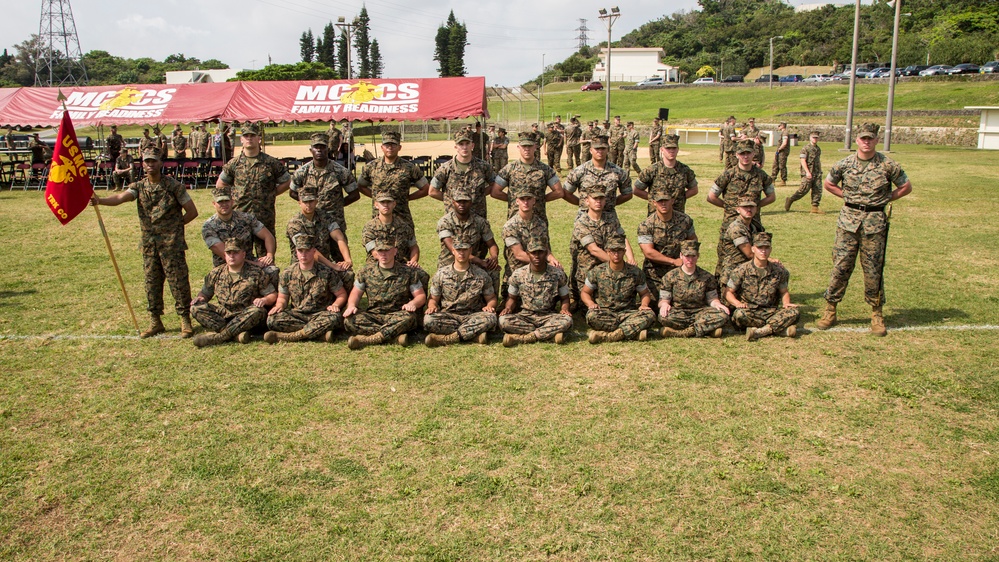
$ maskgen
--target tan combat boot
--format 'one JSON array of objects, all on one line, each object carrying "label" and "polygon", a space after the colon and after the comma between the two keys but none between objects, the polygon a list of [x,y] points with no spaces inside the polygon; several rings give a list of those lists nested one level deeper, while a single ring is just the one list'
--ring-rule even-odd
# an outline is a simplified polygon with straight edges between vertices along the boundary
[{"label": "tan combat boot", "polygon": [[484,332],[478,335],[476,340],[479,344],[483,345],[487,345],[489,336],[487,332]]},{"label": "tan combat boot", "polygon": [[252,340],[252,334],[248,331],[244,331],[237,334],[236,338],[235,338],[238,343],[243,344],[249,344]]},{"label": "tan combat boot", "polygon": [[263,337],[264,341],[270,344],[278,343],[278,341],[289,342],[296,342],[308,339],[304,330],[299,330],[294,332],[286,333],[271,331],[266,332]]},{"label": "tan combat boot", "polygon": [[791,338],[795,338],[797,334],[797,329],[796,325],[792,325],[787,328],[784,333],[785,337]]},{"label": "tan combat boot", "polygon": [[603,331],[595,330],[590,330],[588,334],[588,342],[591,344],[597,344],[606,341],[607,336],[607,332]]},{"label": "tan combat boot", "polygon": [[[505,334],[503,340],[503,347],[513,347],[521,343],[534,343],[538,341],[536,335],[532,332],[528,334]],[[560,343],[558,340],[558,336],[563,334],[556,334],[556,343]]]},{"label": "tan combat boot", "polygon": [[784,204],[784,208],[785,212],[789,212],[792,204],[792,201],[790,197],[786,197],[785,200]]},{"label": "tan combat boot", "polygon": [[164,332],[165,329],[162,323],[160,315],[150,314],[150,326],[147,330],[143,331],[138,336],[143,339],[151,337]]},{"label": "tan combat boot", "polygon": [[881,306],[872,307],[871,334],[878,337],[882,337],[886,336],[887,332],[884,320]]},{"label": "tan combat boot", "polygon": [[553,340],[555,344],[560,345],[564,344],[565,343],[566,335],[564,332],[560,332],[555,335]]},{"label": "tan combat boot", "polygon": [[611,342],[619,342],[625,340],[625,335],[621,329],[618,329],[611,332],[607,332],[606,340],[604,341]]},{"label": "tan combat boot", "polygon": [[641,330],[636,336],[637,341],[647,341],[648,337],[648,330]]},{"label": "tan combat boot", "polygon": [[837,323],[836,303],[827,302],[821,317],[816,323],[817,329],[822,330],[828,329]]},{"label": "tan combat boot", "polygon": [[351,336],[348,340],[348,348],[352,350],[358,350],[370,345],[377,345],[385,342],[384,334],[380,332],[369,336],[357,335]]},{"label": "tan combat boot", "polygon": [[205,332],[194,337],[193,342],[194,345],[199,348],[209,346],[225,343],[227,340],[224,335],[213,332]]},{"label": "tan combat boot", "polygon": [[820,209],[818,205],[812,205],[810,213],[812,214],[816,214],[823,215],[826,213]]},{"label": "tan combat boot", "polygon": [[427,347],[438,347],[458,343],[460,339],[458,332],[454,332],[446,335],[434,334],[428,334],[424,342]]},{"label": "tan combat boot", "polygon": [[189,316],[181,316],[181,330],[180,334],[181,338],[190,338],[193,336],[194,330]]},{"label": "tan combat boot", "polygon": [[724,332],[723,328],[719,327],[714,330],[713,331],[710,336],[710,337],[715,338],[721,338]]},{"label": "tan combat boot", "polygon": [[661,336],[664,338],[687,338],[695,336],[695,330],[693,327],[689,327],[682,330],[677,330],[673,328],[667,327],[662,328]]},{"label": "tan combat boot", "polygon": [[769,336],[773,334],[773,330],[770,325],[766,325],[760,328],[747,328],[746,334],[747,336],[747,341],[754,341],[759,339],[765,337]]}]

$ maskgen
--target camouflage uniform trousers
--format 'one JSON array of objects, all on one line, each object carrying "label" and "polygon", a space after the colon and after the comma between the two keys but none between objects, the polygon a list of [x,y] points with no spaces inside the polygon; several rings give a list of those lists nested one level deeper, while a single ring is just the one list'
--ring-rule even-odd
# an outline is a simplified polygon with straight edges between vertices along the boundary
[{"label": "camouflage uniform trousers", "polygon": [[732,168],[736,167],[738,164],[738,159],[735,152],[725,152],[724,166],[726,170]]},{"label": "camouflage uniform trousers", "polygon": [[572,169],[582,164],[581,155],[581,150],[580,145],[572,145],[566,147],[567,157],[567,168],[571,170]]},{"label": "camouflage uniform trousers", "polygon": [[620,167],[624,167],[624,144],[623,139],[620,143],[614,142],[610,143],[609,150],[608,161],[609,161]]},{"label": "camouflage uniform trousers", "polygon": [[555,173],[561,173],[561,160],[562,146],[556,146],[547,145],[546,147],[547,165],[557,172]]},{"label": "camouflage uniform trousers", "polygon": [[499,151],[491,157],[491,164],[494,171],[499,171],[508,164],[509,158],[508,154],[504,149],[503,151]]},{"label": "camouflage uniform trousers", "polygon": [[659,321],[662,326],[678,330],[682,330],[690,327],[694,328],[696,336],[701,337],[711,333],[715,329],[723,327],[728,321],[728,316],[722,312],[712,307],[706,307],[698,309],[685,309],[671,308],[668,317],[659,317]]},{"label": "camouflage uniform trousers", "polygon": [[557,333],[565,333],[572,329],[573,320],[571,316],[558,313],[542,313],[526,311],[499,316],[499,326],[504,333],[517,334],[528,334],[535,331],[540,342],[552,339]]},{"label": "camouflage uniform trousers", "polygon": [[[260,208],[254,210],[253,214],[268,230],[272,235],[276,233],[275,228],[276,218],[274,209],[264,209]],[[254,237],[254,255],[259,256],[265,256],[267,253],[266,248],[262,239]]]},{"label": "camouflage uniform trousers", "polygon": [[773,179],[777,178],[779,174],[782,181],[786,182],[787,178],[787,166],[788,152],[784,151],[775,152],[771,175]]},{"label": "camouflage uniform trousers", "polygon": [[650,166],[663,161],[660,154],[661,142],[653,142],[649,144]]},{"label": "camouflage uniform trousers", "polygon": [[498,324],[497,314],[483,311],[467,314],[459,314],[439,311],[433,314],[424,315],[424,328],[428,333],[446,335],[457,332],[462,341],[468,341],[483,333],[489,332],[495,329]]},{"label": "camouflage uniform trousers", "polygon": [[343,325],[343,318],[341,313],[324,310],[312,314],[291,310],[283,310],[267,317],[266,322],[268,329],[279,332],[289,333],[301,330],[305,332],[307,339],[312,339],[320,336],[329,331],[339,330]]},{"label": "camouflage uniform trousers", "polygon": [[626,170],[634,169],[636,173],[640,173],[641,170],[638,164],[637,148],[633,148],[630,150],[626,151],[625,157],[624,168]]},{"label": "camouflage uniform trousers", "polygon": [[655,321],[655,313],[651,310],[631,310],[615,311],[604,308],[586,310],[585,318],[587,325],[594,330],[610,332],[621,329],[627,339],[631,339],[641,331],[651,328]]},{"label": "camouflage uniform trousers", "polygon": [[583,145],[584,149],[581,149],[582,155],[582,162],[584,163],[589,161],[593,158],[589,148],[591,144]]},{"label": "camouflage uniform trousers", "polygon": [[229,339],[235,338],[239,333],[252,330],[261,323],[266,315],[265,309],[258,307],[250,306],[239,312],[233,314],[224,308],[214,303],[209,302],[192,306],[190,310],[193,317],[204,327],[214,332],[223,334]]},{"label": "camouflage uniform trousers", "polygon": [[417,329],[419,318],[418,314],[401,310],[386,314],[379,314],[367,312],[358,312],[345,320],[346,329],[349,333],[357,335],[372,335],[381,332],[386,339],[392,339],[403,333]]},{"label": "camouflage uniform trousers", "polygon": [[796,192],[789,197],[792,203],[804,197],[807,193],[811,192],[811,205],[818,206],[821,200],[823,188],[823,179],[820,174],[814,174],[811,180],[806,176],[802,176],[800,188]]},{"label": "camouflage uniform trousers", "polygon": [[164,307],[163,296],[164,281],[168,281],[170,290],[175,302],[175,309],[178,315],[185,317],[188,313],[188,305],[192,301],[188,267],[186,261],[185,251],[170,247],[161,247],[153,242],[142,246],[145,289],[148,303],[147,310],[154,315],[162,315]]},{"label": "camouflage uniform trousers", "polygon": [[775,333],[779,333],[797,323],[800,314],[797,308],[772,308],[740,309],[733,310],[732,321],[735,326],[741,329],[752,327],[757,328],[769,324]]},{"label": "camouflage uniform trousers", "polygon": [[853,233],[838,227],[833,250],[833,268],[829,286],[824,295],[827,302],[838,303],[842,301],[850,278],[856,265],[858,253],[864,274],[864,301],[871,306],[882,306],[885,301],[883,286],[883,274],[887,237],[887,230],[871,234],[860,232]]}]

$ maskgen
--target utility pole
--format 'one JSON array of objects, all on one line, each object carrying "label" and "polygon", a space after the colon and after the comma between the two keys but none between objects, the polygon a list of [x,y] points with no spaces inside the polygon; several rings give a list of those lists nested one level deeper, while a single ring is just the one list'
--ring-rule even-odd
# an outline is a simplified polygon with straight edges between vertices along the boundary
[{"label": "utility pole", "polygon": [[347,52],[346,51],[347,71],[347,79],[349,80],[353,79],[352,72],[352,65],[350,59],[351,45],[352,37],[359,22],[358,18],[356,17],[349,23],[346,22],[345,17],[340,16],[337,23],[335,25],[341,29],[341,31],[346,38]]},{"label": "utility pole", "polygon": [[578,43],[577,49],[580,50],[588,46],[588,39],[587,33],[589,30],[586,25],[588,19],[580,18],[578,21],[580,22],[580,26],[576,30],[578,33],[577,39]]},{"label": "utility pole", "polygon": [[35,54],[35,75],[34,86],[51,86],[87,84],[88,78],[82,59],[82,53],[70,3],[70,0],[42,0],[37,48]]},{"label": "utility pole", "polygon": [[848,100],[847,116],[844,145],[844,150],[849,151],[852,149],[852,132],[856,79],[859,48],[860,0],[856,0],[855,9],[854,34],[853,35],[851,71]]},{"label": "utility pole", "polygon": [[772,91],[773,81],[773,43],[774,39],[782,39],[784,36],[775,36],[770,38],[769,42],[770,46],[770,53],[769,76],[768,74],[769,82],[769,87]]},{"label": "utility pole", "polygon": [[606,70],[605,111],[605,121],[610,121],[610,101],[611,79],[611,38],[612,26],[620,16],[619,8],[617,6],[610,8],[610,13],[605,9],[598,10],[599,18],[605,21],[607,28],[607,47]]}]

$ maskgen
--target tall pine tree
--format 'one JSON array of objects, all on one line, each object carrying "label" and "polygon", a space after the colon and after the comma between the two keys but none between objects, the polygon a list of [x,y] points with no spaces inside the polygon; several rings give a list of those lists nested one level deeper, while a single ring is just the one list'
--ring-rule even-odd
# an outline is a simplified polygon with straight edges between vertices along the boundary
[{"label": "tall pine tree", "polygon": [[383,73],[383,64],[379,45],[377,39],[371,41],[370,52],[371,78],[381,78]]},{"label": "tall pine tree", "polygon": [[356,25],[354,41],[357,55],[359,74],[359,78],[368,78],[372,77],[371,67],[370,50],[371,43],[369,38],[370,28],[370,20],[365,6],[363,6],[356,21]]},{"label": "tall pine tree", "polygon": [[438,61],[440,77],[464,76],[466,72],[464,61],[464,53],[467,40],[467,29],[465,25],[457,21],[452,10],[449,15],[446,24],[439,27],[435,39],[435,53],[434,60]]},{"label": "tall pine tree", "polygon": [[333,70],[337,67],[336,53],[337,31],[331,21],[324,28],[322,38],[316,40],[316,61],[322,63]]},{"label": "tall pine tree", "polygon": [[337,72],[342,79],[347,79],[352,77],[352,65],[349,61],[349,53],[347,37],[345,34],[341,34],[337,42],[337,50],[336,54],[337,60]]},{"label": "tall pine tree", "polygon": [[310,63],[313,62],[315,54],[315,44],[314,37],[310,28],[307,32],[303,32],[300,41],[300,51],[302,62]]}]

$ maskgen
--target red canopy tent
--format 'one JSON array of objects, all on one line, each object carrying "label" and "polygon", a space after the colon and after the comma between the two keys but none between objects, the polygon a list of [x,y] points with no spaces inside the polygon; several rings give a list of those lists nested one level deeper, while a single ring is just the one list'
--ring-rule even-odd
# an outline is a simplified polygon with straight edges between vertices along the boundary
[{"label": "red canopy tent", "polygon": [[[65,104],[76,126],[85,126],[199,122],[220,120],[225,121],[410,121],[464,118],[474,116],[488,117],[484,77],[466,78],[378,79],[318,81],[245,82],[195,84],[67,87],[61,90],[66,97]],[[0,89],[0,125],[27,126],[57,126],[62,116],[62,104],[58,99],[59,88]]]}]

